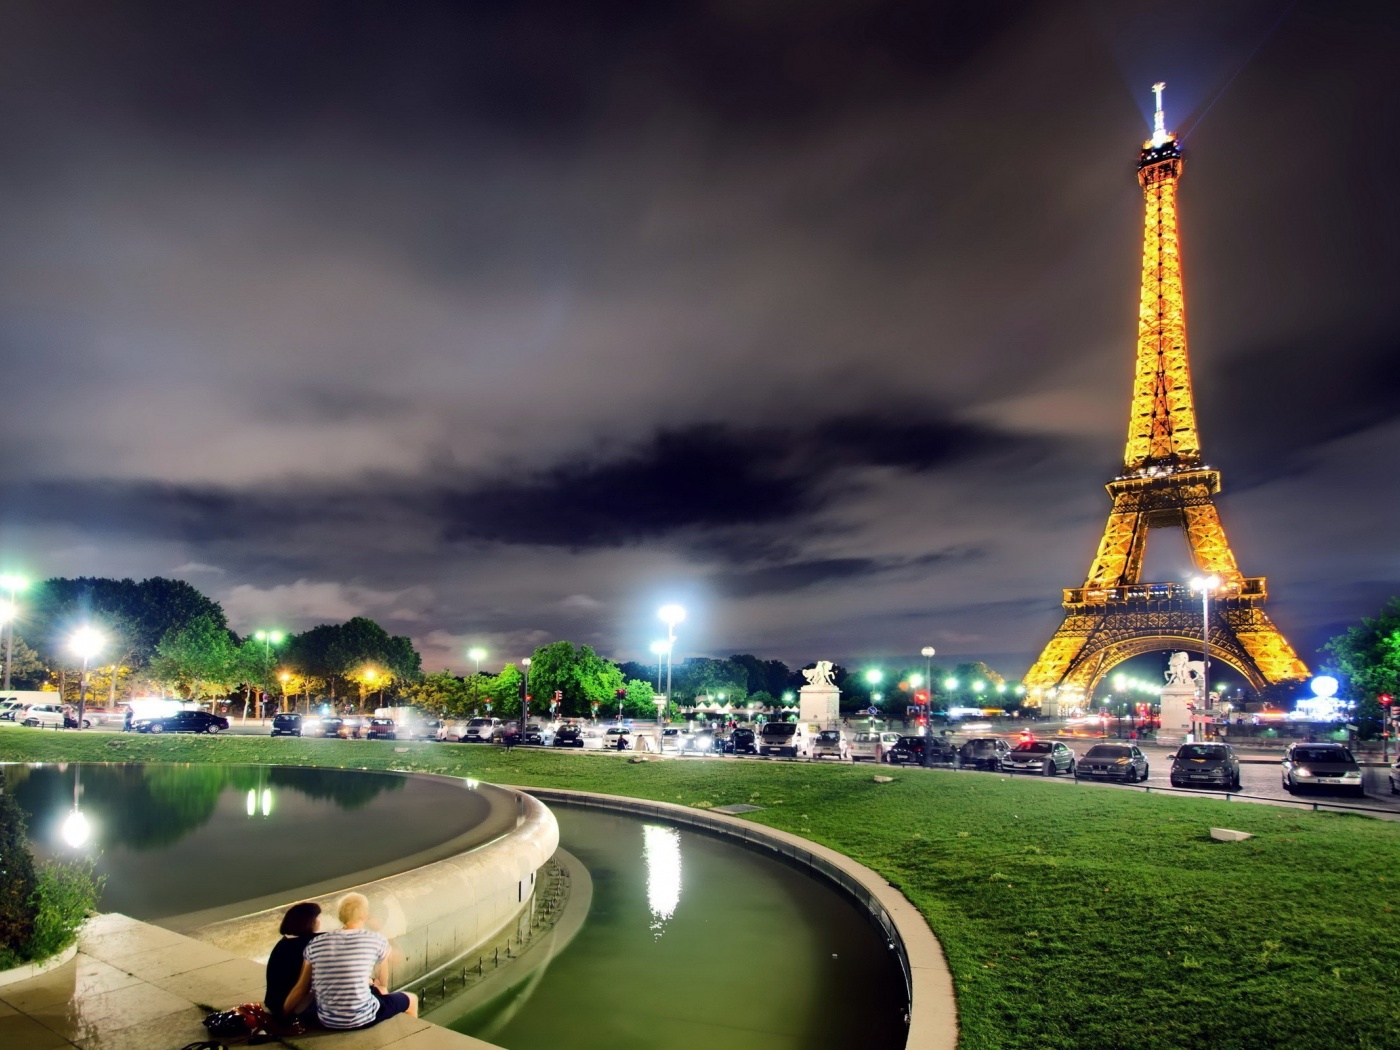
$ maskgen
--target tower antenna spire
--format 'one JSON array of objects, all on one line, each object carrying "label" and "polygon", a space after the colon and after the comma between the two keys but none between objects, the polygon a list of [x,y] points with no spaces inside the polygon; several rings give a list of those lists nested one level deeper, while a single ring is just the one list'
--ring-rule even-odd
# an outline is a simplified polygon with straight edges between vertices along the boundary
[{"label": "tower antenna spire", "polygon": [[1165,127],[1165,117],[1163,105],[1163,93],[1166,86],[1165,82],[1158,82],[1152,87],[1155,97],[1155,107],[1153,133],[1151,141],[1154,147],[1160,147],[1168,141],[1169,137]]}]

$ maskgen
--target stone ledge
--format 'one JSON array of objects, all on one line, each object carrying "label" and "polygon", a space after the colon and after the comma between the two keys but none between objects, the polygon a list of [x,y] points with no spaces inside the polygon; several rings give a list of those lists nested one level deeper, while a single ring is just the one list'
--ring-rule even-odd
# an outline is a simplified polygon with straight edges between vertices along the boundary
[{"label": "stone ledge", "polygon": [[63,965],[74,957],[77,951],[77,947],[75,943],[57,954],[46,959],[22,964],[0,972],[0,987],[32,979]]}]

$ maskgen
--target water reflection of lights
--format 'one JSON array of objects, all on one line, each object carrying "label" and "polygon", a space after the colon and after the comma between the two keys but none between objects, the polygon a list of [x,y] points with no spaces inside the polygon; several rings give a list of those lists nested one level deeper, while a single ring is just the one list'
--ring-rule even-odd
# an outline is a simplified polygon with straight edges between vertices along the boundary
[{"label": "water reflection of lights", "polygon": [[86,844],[91,837],[92,829],[87,817],[76,808],[70,812],[61,825],[61,834],[64,841],[71,847],[76,849]]},{"label": "water reflection of lights", "polygon": [[246,803],[246,812],[250,818],[260,814],[264,817],[270,816],[273,806],[273,797],[270,788],[263,788],[260,794],[257,790],[251,789],[247,792]]},{"label": "water reflection of lights", "polygon": [[659,939],[666,923],[674,913],[680,900],[682,880],[680,833],[677,829],[658,826],[647,825],[643,827],[644,841],[644,858],[647,870],[648,900],[652,916],[651,928]]}]

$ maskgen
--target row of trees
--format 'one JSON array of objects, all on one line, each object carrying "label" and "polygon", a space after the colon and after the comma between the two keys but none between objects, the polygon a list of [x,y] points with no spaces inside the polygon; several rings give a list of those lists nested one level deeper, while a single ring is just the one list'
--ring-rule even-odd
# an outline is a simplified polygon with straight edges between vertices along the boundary
[{"label": "row of trees", "polygon": [[89,697],[112,701],[156,692],[192,699],[240,697],[246,709],[259,696],[327,696],[333,701],[353,701],[362,709],[371,696],[382,697],[414,685],[421,677],[421,661],[409,638],[390,635],[376,622],[360,616],[338,625],[320,625],[300,634],[241,637],[229,628],[223,607],[185,582],[157,577],[141,581],[100,578],[49,579],[26,594],[13,645],[12,682],[17,688],[56,687],[68,700],[77,700],[82,659],[71,650],[71,637],[80,625],[95,629],[104,641],[89,667]]}]

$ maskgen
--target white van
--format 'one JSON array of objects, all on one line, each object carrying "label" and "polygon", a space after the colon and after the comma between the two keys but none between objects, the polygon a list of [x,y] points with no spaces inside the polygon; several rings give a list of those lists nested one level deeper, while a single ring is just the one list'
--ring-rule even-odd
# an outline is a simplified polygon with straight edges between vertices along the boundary
[{"label": "white van", "polygon": [[814,743],[819,731],[816,726],[804,723],[778,722],[767,722],[760,732],[759,751],[761,755],[784,755],[807,758],[812,758]]}]

